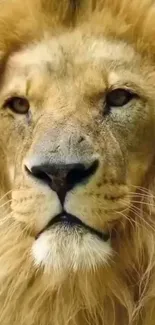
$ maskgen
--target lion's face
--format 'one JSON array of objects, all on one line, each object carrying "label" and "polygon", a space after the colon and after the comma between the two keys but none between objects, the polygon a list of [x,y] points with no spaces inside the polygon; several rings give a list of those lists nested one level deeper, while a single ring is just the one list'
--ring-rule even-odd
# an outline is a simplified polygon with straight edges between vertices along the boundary
[{"label": "lion's face", "polygon": [[154,75],[151,68],[132,48],[116,41],[109,41],[96,37],[82,35],[79,30],[50,40],[46,37],[42,42],[30,45],[26,48],[10,56],[5,71],[0,94],[0,127],[3,133],[4,149],[7,153],[10,167],[10,171],[14,171],[12,202],[13,216],[25,224],[34,240],[32,251],[35,263],[56,270],[67,269],[91,268],[107,261],[112,248],[111,237],[112,224],[122,217],[123,210],[127,211],[131,203],[132,195],[136,187],[142,184],[153,158],[155,115],[154,117],[155,94],[153,84]]}]

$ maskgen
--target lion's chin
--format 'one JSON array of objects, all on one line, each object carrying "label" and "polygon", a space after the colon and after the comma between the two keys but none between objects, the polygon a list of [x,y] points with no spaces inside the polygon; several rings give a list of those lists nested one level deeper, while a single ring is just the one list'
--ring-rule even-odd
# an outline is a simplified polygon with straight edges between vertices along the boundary
[{"label": "lion's chin", "polygon": [[59,273],[67,271],[67,273],[71,271],[76,272],[79,270],[93,270],[102,265],[108,263],[109,258],[111,254],[110,240],[105,241],[100,238],[96,235],[85,229],[80,227],[69,227],[62,223],[63,224],[57,224],[52,227],[41,234],[35,241],[32,248],[32,252],[34,260],[36,265],[44,268],[46,273],[47,272],[55,271]]}]

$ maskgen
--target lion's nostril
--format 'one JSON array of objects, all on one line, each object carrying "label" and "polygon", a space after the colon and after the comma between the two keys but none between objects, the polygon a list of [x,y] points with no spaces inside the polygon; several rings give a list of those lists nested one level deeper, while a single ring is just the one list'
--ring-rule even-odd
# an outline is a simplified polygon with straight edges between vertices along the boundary
[{"label": "lion's nostril", "polygon": [[67,175],[67,182],[71,188],[75,185],[82,182],[87,179],[92,175],[93,175],[97,168],[98,164],[98,162],[96,161],[88,168],[86,168],[85,165],[79,164],[79,165],[77,168],[76,166],[69,171]]},{"label": "lion's nostril", "polygon": [[25,165],[24,168],[25,166],[25,170],[29,175],[34,176],[39,179],[42,180],[47,183],[52,181],[50,179],[49,176],[50,175],[48,175],[44,172],[37,168],[39,167],[36,166],[32,167],[31,170]]},{"label": "lion's nostril", "polygon": [[78,143],[80,143],[84,141],[86,139],[82,136],[80,136],[78,140]]},{"label": "lion's nostril", "polygon": [[28,173],[41,180],[45,183],[49,185],[51,189],[57,193],[59,197],[62,204],[64,203],[64,200],[67,192],[72,189],[76,185],[85,181],[94,174],[98,166],[98,161],[96,160],[88,167],[84,164],[80,163],[64,164],[52,164],[36,165],[31,167],[31,172],[25,165],[25,167],[28,172]]}]

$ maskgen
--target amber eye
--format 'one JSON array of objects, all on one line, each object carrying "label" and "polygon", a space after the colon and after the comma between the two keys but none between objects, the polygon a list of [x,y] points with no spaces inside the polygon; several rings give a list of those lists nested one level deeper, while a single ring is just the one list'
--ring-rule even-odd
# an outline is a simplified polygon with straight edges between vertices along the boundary
[{"label": "amber eye", "polygon": [[128,90],[119,88],[114,90],[113,90],[108,93],[106,99],[106,100],[108,107],[121,107],[125,105],[136,96],[136,94]]},{"label": "amber eye", "polygon": [[28,112],[29,108],[30,107],[29,102],[26,98],[18,97],[12,97],[8,99],[7,99],[4,105],[5,108],[9,108],[14,112],[20,114],[26,114]]}]

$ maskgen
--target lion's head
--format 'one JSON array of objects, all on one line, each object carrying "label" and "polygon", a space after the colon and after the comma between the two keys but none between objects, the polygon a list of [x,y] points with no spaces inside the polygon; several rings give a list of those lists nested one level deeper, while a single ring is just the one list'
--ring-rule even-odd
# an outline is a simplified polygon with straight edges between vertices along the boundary
[{"label": "lion's head", "polygon": [[[151,31],[141,20],[147,12],[151,20],[153,10],[148,2],[142,1],[140,10],[141,14],[134,24],[135,12],[135,0],[127,9],[128,4],[124,0],[121,7],[118,0],[114,6],[109,7],[102,1],[90,1],[94,8],[81,8],[80,1],[76,8],[63,4],[59,9],[54,1],[46,7],[44,2],[38,1],[38,8],[33,7],[34,2],[22,8],[17,0],[8,8],[8,4],[1,4],[3,9],[0,30],[1,40],[0,131],[1,169],[1,205],[2,213],[0,231],[0,280],[2,288],[0,292],[0,303],[3,310],[0,321],[4,324],[49,325],[85,324],[89,319],[89,324],[128,324],[144,304],[148,291],[145,285],[153,268],[154,244],[154,199],[153,195],[155,142],[155,74],[153,53],[150,53]],[[10,36],[3,29],[8,24],[13,31],[9,30]],[[29,16],[24,12],[29,8]],[[119,320],[119,312],[123,317]]]}]

